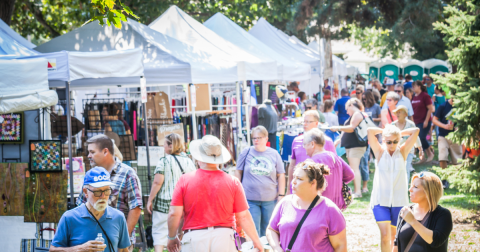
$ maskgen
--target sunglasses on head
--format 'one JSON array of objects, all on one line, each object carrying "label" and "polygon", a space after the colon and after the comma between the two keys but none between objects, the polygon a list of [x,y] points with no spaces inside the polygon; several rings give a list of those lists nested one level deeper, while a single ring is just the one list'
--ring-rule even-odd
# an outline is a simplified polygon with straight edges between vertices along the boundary
[{"label": "sunglasses on head", "polygon": [[389,145],[394,144],[398,144],[399,141],[397,140],[393,140],[395,141],[386,141],[386,144]]},{"label": "sunglasses on head", "polygon": [[422,172],[419,174],[419,178],[423,178],[426,174],[423,172]]}]

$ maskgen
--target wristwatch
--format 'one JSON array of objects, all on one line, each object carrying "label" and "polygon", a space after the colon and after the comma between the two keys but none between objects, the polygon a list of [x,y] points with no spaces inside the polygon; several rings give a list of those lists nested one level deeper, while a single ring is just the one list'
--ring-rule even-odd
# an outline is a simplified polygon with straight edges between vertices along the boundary
[{"label": "wristwatch", "polygon": [[167,238],[170,240],[174,240],[179,236],[175,235],[174,237],[169,237],[167,233]]},{"label": "wristwatch", "polygon": [[281,195],[280,193],[278,196],[285,196],[285,194]]}]

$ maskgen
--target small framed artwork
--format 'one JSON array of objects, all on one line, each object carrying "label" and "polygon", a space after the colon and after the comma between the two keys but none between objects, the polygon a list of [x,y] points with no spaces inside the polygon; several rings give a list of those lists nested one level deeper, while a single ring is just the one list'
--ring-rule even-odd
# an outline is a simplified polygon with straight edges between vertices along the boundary
[{"label": "small framed artwork", "polygon": [[24,112],[19,113],[3,114],[0,115],[0,144],[23,144],[24,140]]},{"label": "small framed artwork", "polygon": [[61,141],[57,140],[30,140],[30,159],[29,168],[31,172],[62,172],[62,146]]}]

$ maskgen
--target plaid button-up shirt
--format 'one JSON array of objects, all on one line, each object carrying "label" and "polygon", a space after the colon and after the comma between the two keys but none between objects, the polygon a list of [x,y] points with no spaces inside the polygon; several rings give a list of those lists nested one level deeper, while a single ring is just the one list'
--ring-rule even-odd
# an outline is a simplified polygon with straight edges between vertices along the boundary
[{"label": "plaid button-up shirt", "polygon": [[[141,186],[140,181],[134,169],[129,166],[118,161],[116,163],[110,174],[110,180],[114,185],[111,186],[112,192],[109,198],[108,202],[110,206],[119,210],[123,212],[127,220],[129,211],[137,207],[143,208],[141,193]],[[82,203],[86,203],[86,198],[82,190],[82,192],[76,200],[77,205],[81,205]]]}]

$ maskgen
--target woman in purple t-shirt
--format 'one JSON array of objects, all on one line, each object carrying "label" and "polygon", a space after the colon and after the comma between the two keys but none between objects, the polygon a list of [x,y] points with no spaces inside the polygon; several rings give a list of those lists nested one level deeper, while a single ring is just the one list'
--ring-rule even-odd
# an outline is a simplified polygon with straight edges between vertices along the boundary
[{"label": "woman in purple t-shirt", "polygon": [[[330,169],[326,166],[309,161],[305,161],[297,165],[294,173],[293,186],[293,195],[286,196],[276,207],[266,233],[269,244],[275,252],[281,252],[286,251],[296,229],[300,221],[311,204],[318,195],[318,190],[323,191],[327,186],[325,175],[330,175]],[[326,252],[333,251],[347,252],[346,223],[344,218],[338,207],[328,198],[321,196],[313,208],[304,222],[293,245],[290,249],[292,251],[322,251]]]},{"label": "woman in purple t-shirt", "polygon": [[320,129],[313,129],[304,134],[303,142],[303,146],[306,151],[306,153],[310,158],[307,160],[311,160],[316,163],[325,165],[330,168],[330,175],[326,177],[327,187],[322,193],[323,196],[333,201],[339,209],[343,210],[347,207],[344,200],[342,191],[343,183],[347,184],[353,180],[355,175],[353,169],[340,157],[328,151],[324,150],[325,135]]}]

